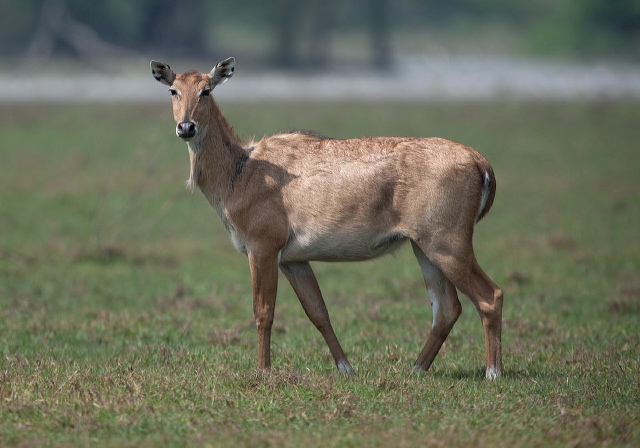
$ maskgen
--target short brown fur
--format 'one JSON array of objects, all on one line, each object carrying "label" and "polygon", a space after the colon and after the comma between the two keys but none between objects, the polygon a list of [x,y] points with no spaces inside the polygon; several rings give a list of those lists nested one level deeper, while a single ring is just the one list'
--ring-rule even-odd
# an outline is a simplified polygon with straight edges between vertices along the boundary
[{"label": "short brown fur", "polygon": [[495,379],[502,373],[501,336],[503,293],[477,264],[472,245],[474,224],[488,212],[494,199],[496,182],[491,166],[478,152],[461,144],[438,138],[372,137],[343,140],[331,139],[310,133],[285,132],[244,144],[235,134],[209,92],[234,74],[235,59],[231,58],[219,63],[208,75],[190,71],[176,75],[166,64],[151,62],[154,78],[170,87],[177,134],[187,142],[191,166],[188,186],[199,189],[219,215],[236,248],[248,256],[253,286],[255,320],[259,335],[258,364],[260,369],[270,368],[270,340],[275,306],[279,268],[291,284],[308,316],[322,334],[340,372],[350,374],[354,372],[332,328],[327,310],[309,261],[352,261],[369,259],[390,252],[404,241],[410,241],[420,266],[433,308],[433,326],[413,368],[425,371],[429,368],[462,310],[455,288],[469,297],[480,315],[485,334],[486,378]]}]

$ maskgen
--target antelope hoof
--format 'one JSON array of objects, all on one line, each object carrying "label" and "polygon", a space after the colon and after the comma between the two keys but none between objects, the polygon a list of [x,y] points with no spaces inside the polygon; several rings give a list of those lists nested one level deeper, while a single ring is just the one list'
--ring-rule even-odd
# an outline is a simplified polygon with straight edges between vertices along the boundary
[{"label": "antelope hoof", "polygon": [[413,364],[412,369],[415,372],[425,372],[429,369],[422,366],[424,365],[418,364],[417,362]]},{"label": "antelope hoof", "polygon": [[337,367],[339,371],[339,372],[345,375],[354,376],[356,375],[356,373],[352,367],[348,362],[344,361],[340,361],[337,363]]}]

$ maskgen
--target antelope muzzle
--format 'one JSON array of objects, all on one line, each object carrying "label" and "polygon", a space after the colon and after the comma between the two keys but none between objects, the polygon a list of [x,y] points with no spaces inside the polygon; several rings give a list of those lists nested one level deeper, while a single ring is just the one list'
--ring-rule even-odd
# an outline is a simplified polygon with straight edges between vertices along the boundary
[{"label": "antelope muzzle", "polygon": [[191,121],[183,121],[178,123],[176,127],[176,135],[184,140],[189,140],[195,136],[197,131],[195,123]]}]

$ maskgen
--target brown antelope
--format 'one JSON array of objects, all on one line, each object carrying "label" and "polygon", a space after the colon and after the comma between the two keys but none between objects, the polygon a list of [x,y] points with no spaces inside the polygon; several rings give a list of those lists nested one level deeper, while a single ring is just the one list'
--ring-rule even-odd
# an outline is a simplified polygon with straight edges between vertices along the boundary
[{"label": "brown antelope", "polygon": [[476,260],[472,244],[474,226],[489,210],[494,199],[496,184],[492,167],[478,152],[461,144],[437,138],[372,137],[340,140],[303,132],[282,132],[257,141],[243,142],[235,134],[212,97],[211,90],[234,75],[235,59],[229,58],[219,63],[207,74],[191,70],[178,75],[166,64],[154,61],[150,65],[154,79],[168,86],[171,95],[177,136],[186,142],[190,158],[189,189],[199,188],[221,219],[236,249],[248,256],[252,280],[254,315],[259,337],[258,369],[267,369],[271,366],[270,341],[276,299],[279,268],[291,284],[309,318],[324,337],[339,371],[346,374],[355,374],[335,334],[310,261],[360,261],[387,254],[408,240],[419,263],[433,309],[432,329],[413,369],[427,371],[462,311],[456,288],[471,299],[481,318],[485,336],[486,378],[494,379],[502,375],[501,338],[503,293],[483,271]]}]

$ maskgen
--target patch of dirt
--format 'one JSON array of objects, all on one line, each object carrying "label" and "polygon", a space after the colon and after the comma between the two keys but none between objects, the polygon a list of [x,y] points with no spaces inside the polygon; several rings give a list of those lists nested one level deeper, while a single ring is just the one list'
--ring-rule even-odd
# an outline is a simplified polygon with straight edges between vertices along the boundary
[{"label": "patch of dirt", "polygon": [[630,272],[622,275],[619,280],[613,294],[606,299],[606,307],[609,312],[613,314],[619,314],[640,313],[640,273],[634,272]]}]

